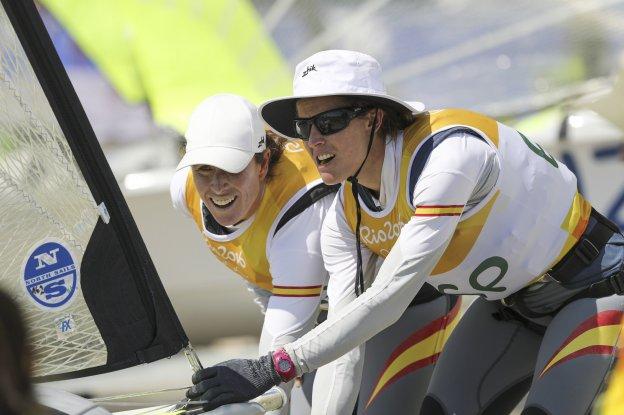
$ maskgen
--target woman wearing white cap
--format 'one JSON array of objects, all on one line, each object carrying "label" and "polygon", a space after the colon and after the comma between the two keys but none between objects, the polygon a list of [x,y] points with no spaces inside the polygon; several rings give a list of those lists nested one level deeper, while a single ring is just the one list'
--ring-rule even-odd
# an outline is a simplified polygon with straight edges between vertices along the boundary
[{"label": "woman wearing white cap", "polygon": [[322,183],[312,160],[299,141],[284,145],[285,140],[267,133],[254,105],[241,97],[229,94],[219,94],[204,100],[192,114],[186,134],[186,152],[171,183],[171,195],[174,206],[188,215],[193,219],[213,254],[227,266],[247,281],[265,315],[259,348],[261,355],[297,338],[314,326],[318,313],[321,292],[327,278],[321,257],[319,237],[321,222],[335,194],[335,188]]},{"label": "woman wearing white cap", "polygon": [[[528,390],[522,415],[587,414],[602,387],[614,357],[624,305],[624,237],[618,227],[594,210],[577,189],[576,177],[567,167],[519,132],[486,116],[463,110],[443,110],[418,113],[409,124],[391,132],[381,128],[384,118],[409,116],[410,106],[385,94],[379,65],[371,56],[349,51],[324,51],[310,57],[296,68],[294,97],[268,102],[260,110],[270,126],[284,135],[304,138],[326,184],[348,181],[327,214],[321,237],[324,260],[331,279],[356,279],[358,236],[369,250],[387,255],[372,285],[363,294],[301,338],[258,360],[236,360],[203,370],[194,391],[213,404],[225,396],[247,398],[293,376],[321,367],[361,344],[397,320],[426,281],[445,293],[479,295],[459,322],[440,354],[420,414],[507,414]],[[386,220],[401,230],[391,239],[366,237],[366,228],[377,231]]]}]

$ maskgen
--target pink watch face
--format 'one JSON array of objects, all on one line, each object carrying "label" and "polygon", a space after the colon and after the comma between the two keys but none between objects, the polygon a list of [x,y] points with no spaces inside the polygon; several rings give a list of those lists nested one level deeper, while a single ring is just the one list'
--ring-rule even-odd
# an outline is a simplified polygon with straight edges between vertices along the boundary
[{"label": "pink watch face", "polygon": [[296,372],[294,364],[288,353],[286,353],[284,349],[278,349],[272,354],[274,367],[279,376],[281,377],[284,382],[288,382],[296,376]]}]

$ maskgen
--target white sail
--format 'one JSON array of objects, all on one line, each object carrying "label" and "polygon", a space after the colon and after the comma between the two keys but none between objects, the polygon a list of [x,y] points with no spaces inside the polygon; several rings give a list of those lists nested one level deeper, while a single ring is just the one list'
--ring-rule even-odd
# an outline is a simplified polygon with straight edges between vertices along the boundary
[{"label": "white sail", "polygon": [[0,227],[2,234],[0,241],[0,286],[10,292],[22,307],[34,342],[36,376],[42,376],[106,364],[106,348],[82,295],[79,268],[86,247],[99,216],[96,204],[74,159],[71,151],[4,9],[0,7]]}]

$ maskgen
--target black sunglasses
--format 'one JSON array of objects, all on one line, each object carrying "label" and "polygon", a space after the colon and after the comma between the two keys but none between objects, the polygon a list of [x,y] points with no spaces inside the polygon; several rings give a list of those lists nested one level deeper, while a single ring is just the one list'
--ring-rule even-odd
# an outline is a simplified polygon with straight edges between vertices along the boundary
[{"label": "black sunglasses", "polygon": [[349,107],[347,108],[339,108],[326,111],[309,118],[298,118],[294,119],[294,128],[298,137],[305,141],[309,140],[312,125],[314,125],[322,135],[330,135],[338,132],[346,128],[349,124],[351,120],[361,115],[371,108],[361,107]]}]

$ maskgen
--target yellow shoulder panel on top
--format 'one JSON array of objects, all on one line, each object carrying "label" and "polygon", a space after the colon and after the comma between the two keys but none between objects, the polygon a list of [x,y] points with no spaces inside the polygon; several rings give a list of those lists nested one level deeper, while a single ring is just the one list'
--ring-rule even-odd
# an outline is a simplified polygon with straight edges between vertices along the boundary
[{"label": "yellow shoulder panel on top", "polygon": [[413,135],[419,138],[418,142],[436,132],[454,126],[468,126],[484,133],[493,143],[497,148],[499,139],[498,126],[496,121],[483,115],[466,110],[458,109],[444,109],[442,110],[436,110],[424,113],[420,115],[416,118],[416,122],[411,125],[405,130],[404,135],[409,136]]}]

